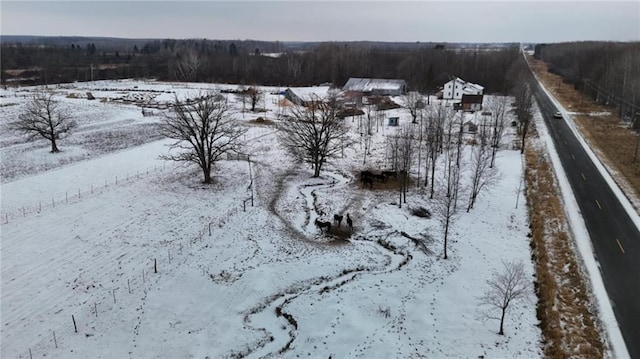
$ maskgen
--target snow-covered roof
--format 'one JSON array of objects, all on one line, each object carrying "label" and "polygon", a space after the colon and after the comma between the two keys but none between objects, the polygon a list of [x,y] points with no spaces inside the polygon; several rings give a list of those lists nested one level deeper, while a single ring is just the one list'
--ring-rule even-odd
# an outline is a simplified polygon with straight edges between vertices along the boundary
[{"label": "snow-covered roof", "polygon": [[477,84],[472,84],[474,83],[467,82],[464,86],[464,90],[483,91],[484,89],[484,87]]},{"label": "snow-covered roof", "polygon": [[462,84],[463,88],[463,92],[467,93],[474,94],[478,92],[482,92],[484,89],[484,87],[480,85],[465,81],[457,77],[448,82],[458,82]]},{"label": "snow-covered roof", "polygon": [[357,91],[364,92],[368,92],[376,90],[395,90],[402,89],[403,86],[406,86],[406,81],[399,79],[384,79],[362,78],[350,78],[343,87],[343,90]]},{"label": "snow-covered roof", "polygon": [[330,86],[315,86],[313,87],[297,87],[288,89],[293,93],[299,98],[303,100],[309,100],[313,98],[318,98],[322,99],[327,98],[329,94]]}]

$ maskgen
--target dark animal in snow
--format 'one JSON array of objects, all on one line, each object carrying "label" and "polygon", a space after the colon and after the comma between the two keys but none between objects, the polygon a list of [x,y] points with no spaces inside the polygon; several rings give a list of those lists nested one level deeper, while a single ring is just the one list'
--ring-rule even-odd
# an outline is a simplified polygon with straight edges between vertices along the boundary
[{"label": "dark animal in snow", "polygon": [[342,215],[334,214],[334,223],[337,223],[338,229],[341,225],[341,221],[343,220],[343,216]]},{"label": "dark animal in snow", "polygon": [[326,229],[327,233],[331,228],[331,222],[326,221],[321,221],[317,219],[315,220],[315,224],[321,231],[324,229]]}]

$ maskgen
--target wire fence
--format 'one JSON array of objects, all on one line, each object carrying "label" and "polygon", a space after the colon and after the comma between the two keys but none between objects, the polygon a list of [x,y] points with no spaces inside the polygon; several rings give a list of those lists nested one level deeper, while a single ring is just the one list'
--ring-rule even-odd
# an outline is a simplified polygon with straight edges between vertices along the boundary
[{"label": "wire fence", "polygon": [[[242,212],[237,205],[216,217],[211,219],[195,234],[183,240],[158,242],[162,247],[146,260],[142,267],[124,275],[117,275],[118,279],[104,278],[108,286],[101,286],[91,300],[86,300],[69,311],[59,311],[54,314],[54,320],[43,320],[49,323],[58,323],[38,336],[40,342],[25,348],[18,358],[48,357],[53,350],[70,350],[77,353],[76,342],[92,336],[101,328],[107,329],[113,325],[113,318],[129,317],[134,319],[140,308],[139,301],[146,301],[147,294],[163,277],[163,275],[177,269],[196,253],[208,247],[211,239],[215,238],[215,228],[221,228]],[[203,277],[211,280],[214,276],[207,266],[201,264],[197,267]],[[134,336],[138,334],[140,323],[134,326]],[[60,319],[63,314],[69,318]]]},{"label": "wire fence", "polygon": [[[113,275],[118,279],[110,278],[103,279],[108,286],[99,286],[101,292],[94,295],[91,300],[86,300],[69,311],[64,311],[68,318],[61,320],[62,311],[55,312],[53,320],[38,319],[42,322],[55,323],[45,332],[40,334],[38,343],[24,349],[17,358],[48,357],[53,350],[69,350],[77,352],[76,344],[79,340],[93,336],[97,329],[112,326],[114,317],[122,317],[130,314],[132,319],[140,309],[139,300],[144,301],[152,286],[162,279],[162,275],[175,270],[195,254],[210,246],[210,240],[216,238],[216,230],[224,227],[234,220],[244,221],[242,215],[252,215],[249,208],[254,206],[253,188],[251,188],[251,195],[225,211],[216,213],[215,217],[209,217],[196,233],[184,239],[157,242],[158,247],[146,260],[145,264],[129,273]],[[99,187],[93,187],[93,193],[121,184],[129,183],[142,177],[165,169],[156,167],[152,170],[118,179]],[[91,194],[90,190],[84,190],[62,201],[68,204]],[[214,277],[205,264],[199,264],[198,268],[203,276],[209,279]],[[136,336],[140,323],[133,329]],[[47,207],[55,208],[53,204]]]},{"label": "wire fence", "polygon": [[[129,184],[157,173],[165,171],[166,165],[145,169],[132,174],[128,173],[120,176],[115,176],[110,179],[105,179],[103,183],[91,184],[82,188],[78,187],[77,188],[65,191],[64,197],[60,195],[43,200],[40,200],[25,204],[19,207],[7,208],[4,205],[0,211],[0,224],[5,225],[13,221],[30,216],[39,214],[47,210],[51,210],[64,205],[75,203],[84,198],[103,193],[112,188],[122,185]],[[241,208],[246,211],[246,203],[250,200],[253,207],[253,200],[252,179],[250,179],[250,183],[248,187],[251,191],[251,195],[241,201],[235,209],[236,213]],[[227,160],[236,160],[249,162],[249,155],[245,154],[227,154]]]},{"label": "wire fence", "polygon": [[152,174],[164,171],[167,166],[163,165],[136,171],[136,173],[126,173],[123,175],[113,177],[109,179],[105,179],[102,183],[91,184],[84,187],[79,187],[65,191],[64,196],[60,195],[55,196],[35,202],[27,203],[19,207],[8,208],[4,207],[0,211],[0,224],[7,224],[11,221],[16,219],[38,214],[44,211],[56,208],[67,204],[74,203],[83,198],[98,194],[115,187],[119,185],[128,184],[140,179],[147,177]]}]

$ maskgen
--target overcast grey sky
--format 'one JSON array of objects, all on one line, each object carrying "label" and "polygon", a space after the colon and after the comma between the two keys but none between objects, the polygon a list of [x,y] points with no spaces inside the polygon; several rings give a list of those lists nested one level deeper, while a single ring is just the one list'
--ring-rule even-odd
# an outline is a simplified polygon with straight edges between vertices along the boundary
[{"label": "overcast grey sky", "polygon": [[554,42],[584,40],[640,41],[640,1],[395,1],[225,1],[2,1],[0,2],[1,20],[1,32],[6,35],[97,36],[136,38],[184,38],[239,39],[294,41],[352,41],[356,40],[426,42]]}]

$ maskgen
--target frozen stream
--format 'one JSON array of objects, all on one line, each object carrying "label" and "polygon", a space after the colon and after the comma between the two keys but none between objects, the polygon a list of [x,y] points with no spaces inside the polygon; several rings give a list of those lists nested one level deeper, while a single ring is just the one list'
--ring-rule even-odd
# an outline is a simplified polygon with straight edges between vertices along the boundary
[{"label": "frozen stream", "polygon": [[[245,317],[245,323],[255,329],[265,331],[267,336],[265,344],[249,353],[248,358],[262,358],[282,354],[287,351],[296,338],[297,324],[294,313],[287,312],[286,307],[289,303],[303,296],[313,296],[337,289],[351,282],[364,273],[371,274],[387,273],[401,269],[411,258],[410,254],[400,251],[381,239],[374,240],[363,237],[357,237],[350,243],[360,246],[374,246],[383,258],[382,265],[375,265],[363,268],[345,269],[340,275],[329,278],[322,276],[311,280],[301,285],[295,286],[284,292],[274,296],[264,305],[257,308]],[[302,230],[307,236],[316,237],[319,230],[314,223],[315,219],[322,217],[317,211],[315,200],[318,190],[332,190],[330,189],[348,184],[350,179],[336,173],[332,173],[328,176],[334,179],[328,183],[318,183],[304,186],[300,191],[306,204],[305,210],[308,220],[303,226]],[[273,320],[274,315],[279,320]]]}]

